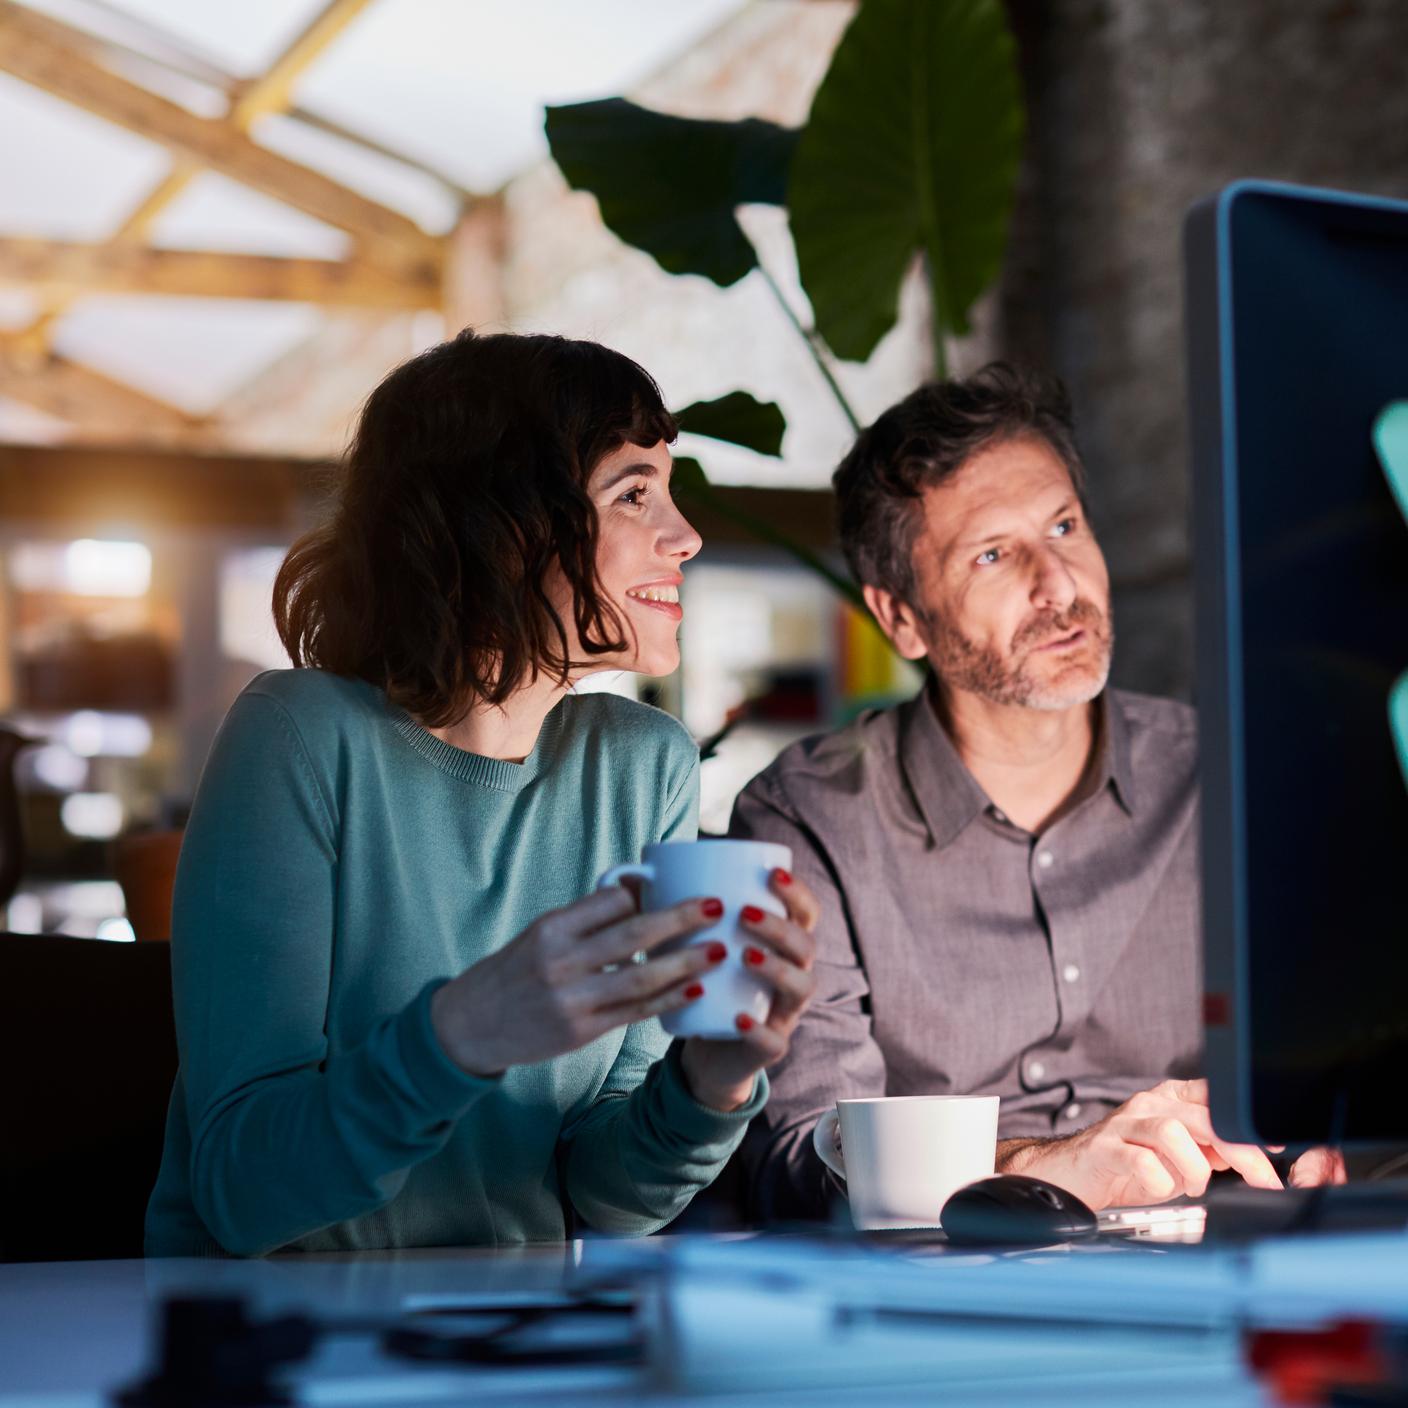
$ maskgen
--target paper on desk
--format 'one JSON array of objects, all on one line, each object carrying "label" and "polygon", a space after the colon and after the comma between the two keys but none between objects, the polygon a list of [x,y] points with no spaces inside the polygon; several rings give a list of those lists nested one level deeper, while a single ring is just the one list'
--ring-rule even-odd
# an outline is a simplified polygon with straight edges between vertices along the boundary
[{"label": "paper on desk", "polygon": [[1239,1356],[1240,1330],[1247,1325],[1305,1326],[1356,1315],[1408,1321],[1408,1240],[1398,1233],[1267,1242],[1249,1249],[1186,1248],[1097,1256],[1050,1253],[1023,1258],[939,1257],[920,1262],[860,1248],[766,1240],[723,1247],[685,1241],[675,1249],[650,1304],[652,1365],[659,1383],[699,1393],[803,1384],[830,1386],[907,1382],[1017,1388],[1054,1377],[1093,1382],[1120,1373],[1213,1379],[1227,1387],[1246,1380]]}]

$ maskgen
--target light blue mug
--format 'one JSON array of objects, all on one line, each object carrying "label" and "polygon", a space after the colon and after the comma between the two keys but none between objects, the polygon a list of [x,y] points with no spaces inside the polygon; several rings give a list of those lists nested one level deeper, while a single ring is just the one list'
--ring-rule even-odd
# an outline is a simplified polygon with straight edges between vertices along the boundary
[{"label": "light blue mug", "polygon": [[686,945],[722,941],[729,951],[726,960],[699,976],[705,995],[661,1017],[664,1030],[672,1036],[739,1039],[736,1017],[743,1012],[760,1024],[769,1018],[773,994],[772,984],[746,966],[741,954],[754,940],[738,919],[742,908],[749,905],[783,917],[786,907],[768,886],[773,869],[792,869],[792,849],[776,843],[720,839],[646,845],[641,862],[615,866],[599,877],[598,890],[633,876],[642,882],[642,911],[658,911],[692,898],[717,897],[724,905],[723,917],[708,928],[662,946],[654,952],[666,954]]}]

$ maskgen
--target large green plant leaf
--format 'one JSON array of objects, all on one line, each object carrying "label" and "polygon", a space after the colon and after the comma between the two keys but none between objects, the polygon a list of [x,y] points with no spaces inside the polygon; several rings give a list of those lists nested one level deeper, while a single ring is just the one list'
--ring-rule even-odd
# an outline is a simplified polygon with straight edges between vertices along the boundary
[{"label": "large green plant leaf", "polygon": [[604,222],[619,238],[651,255],[668,273],[704,275],[720,286],[732,285],[757,265],[756,255],[735,217],[736,206],[746,203],[782,204],[797,132],[757,119],[729,122],[691,120],[658,113],[617,98],[546,108],[546,131],[552,154],[571,186],[596,195]]},{"label": "large green plant leaf", "polygon": [[818,92],[792,163],[788,203],[803,285],[813,305],[818,329],[838,356],[863,361],[897,319],[900,284],[916,250],[925,253],[933,296],[936,350],[944,330],[966,332],[968,309],[996,275],[1001,264],[1020,155],[1024,118],[1013,47],[1000,0],[865,0],[840,43]]},{"label": "large green plant leaf", "polygon": [[674,415],[682,431],[738,445],[766,455],[778,456],[787,424],[782,412],[775,402],[762,403],[747,392],[736,391],[711,401],[693,403]]}]

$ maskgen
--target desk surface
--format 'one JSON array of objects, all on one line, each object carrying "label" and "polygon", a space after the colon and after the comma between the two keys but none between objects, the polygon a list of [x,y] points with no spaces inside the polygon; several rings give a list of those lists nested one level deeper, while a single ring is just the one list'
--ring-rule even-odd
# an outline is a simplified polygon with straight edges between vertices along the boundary
[{"label": "desk surface", "polygon": [[[1380,1235],[1265,1245],[1249,1255],[1185,1247],[1153,1252],[1093,1244],[1019,1258],[965,1255],[935,1257],[781,1238],[658,1238],[507,1250],[417,1251],[239,1261],[172,1260],[0,1265],[0,1408],[90,1408],[150,1368],[152,1308],[169,1296],[189,1293],[242,1295],[257,1318],[299,1310],[324,1318],[393,1317],[438,1306],[552,1300],[574,1281],[630,1276],[662,1286],[654,1331],[668,1347],[648,1368],[449,1370],[400,1364],[381,1358],[373,1342],[335,1341],[291,1377],[300,1401],[328,1405],[523,1401],[675,1403],[727,1393],[728,1402],[863,1401],[866,1372],[909,1380],[883,1388],[886,1402],[932,1402],[937,1386],[964,1389],[952,1402],[1021,1398],[1025,1404],[1116,1403],[1243,1408],[1266,1401],[1240,1362],[1239,1329],[1244,1323],[1313,1324],[1352,1313],[1408,1321],[1408,1241]],[[868,1323],[865,1309],[880,1304],[889,1310]],[[811,1380],[794,1394],[784,1390],[799,1377]]]}]

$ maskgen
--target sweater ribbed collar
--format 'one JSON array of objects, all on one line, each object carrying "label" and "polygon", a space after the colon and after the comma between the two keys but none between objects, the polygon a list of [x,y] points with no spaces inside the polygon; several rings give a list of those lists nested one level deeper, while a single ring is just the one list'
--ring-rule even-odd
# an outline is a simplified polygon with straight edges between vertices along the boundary
[{"label": "sweater ribbed collar", "polygon": [[559,702],[546,716],[532,751],[521,764],[476,754],[444,742],[419,724],[406,711],[389,705],[393,725],[400,736],[428,762],[442,772],[461,781],[503,793],[517,793],[549,767],[563,726],[563,700]]}]

